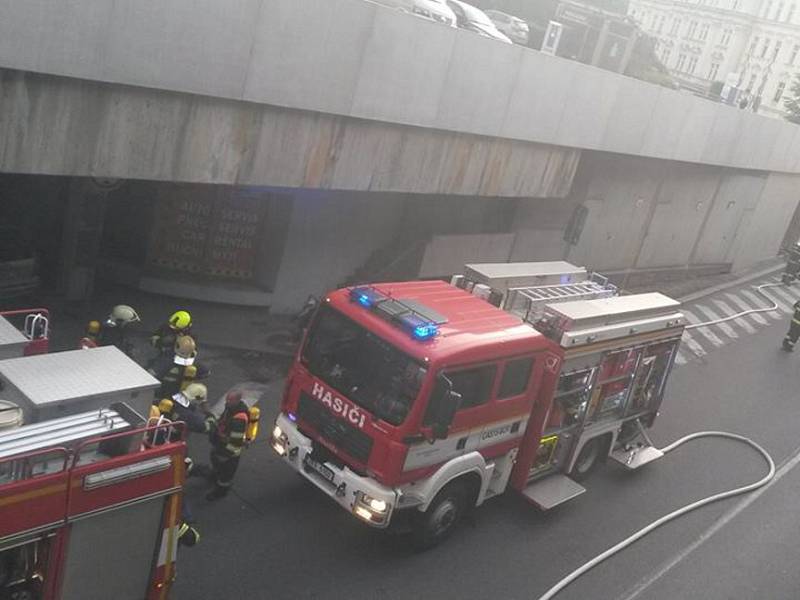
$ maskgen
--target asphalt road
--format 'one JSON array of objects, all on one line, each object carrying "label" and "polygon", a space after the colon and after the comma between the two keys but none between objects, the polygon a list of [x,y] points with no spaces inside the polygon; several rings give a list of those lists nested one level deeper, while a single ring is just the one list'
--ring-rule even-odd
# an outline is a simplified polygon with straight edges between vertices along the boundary
[{"label": "asphalt road", "polygon": [[[724,440],[695,441],[632,474],[610,463],[591,476],[584,495],[548,513],[541,513],[513,493],[488,501],[444,546],[416,555],[404,538],[368,530],[278,461],[266,446],[266,435],[280,399],[277,381],[263,404],[265,436],[244,455],[234,494],[214,504],[206,503],[202,481],[191,480],[187,490],[203,535],[199,547],[181,550],[174,599],[268,598],[273,599],[402,599],[409,598],[534,600],[571,570],[659,516],[706,495],[759,479],[766,470],[762,459],[749,448]],[[652,436],[659,447],[692,431],[715,429],[746,434],[766,447],[779,465],[779,478],[761,494],[726,500],[669,523],[583,577],[558,595],[559,600],[800,599],[800,571],[796,567],[800,544],[800,472],[790,460],[800,452],[800,399],[796,390],[800,377],[800,352],[789,356],[777,348],[788,321],[769,320],[767,324],[675,369]],[[200,457],[206,452],[202,440],[192,440],[192,453]]]}]

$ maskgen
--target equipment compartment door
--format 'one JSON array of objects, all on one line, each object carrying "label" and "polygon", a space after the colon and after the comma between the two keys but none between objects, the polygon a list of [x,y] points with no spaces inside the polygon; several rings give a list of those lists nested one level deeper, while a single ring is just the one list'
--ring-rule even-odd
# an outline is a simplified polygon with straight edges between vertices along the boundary
[{"label": "equipment compartment door", "polygon": [[147,595],[156,548],[161,539],[164,498],[157,498],[77,520],[70,527],[61,600],[143,600]]},{"label": "equipment compartment door", "polygon": [[585,369],[563,373],[559,378],[554,400],[536,456],[529,473],[529,478],[534,478],[561,466],[565,466],[575,444],[579,438],[578,432],[585,420],[596,369]]}]

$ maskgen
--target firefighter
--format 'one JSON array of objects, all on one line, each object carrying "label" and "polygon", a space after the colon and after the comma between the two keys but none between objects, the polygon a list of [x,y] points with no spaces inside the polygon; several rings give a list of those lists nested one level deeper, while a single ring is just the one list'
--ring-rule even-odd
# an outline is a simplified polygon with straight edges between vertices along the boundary
[{"label": "firefighter", "polygon": [[[175,342],[172,356],[162,356],[151,365],[148,371],[161,382],[161,387],[156,391],[155,402],[165,398],[171,399],[180,392],[188,372],[194,378],[204,378],[209,374],[209,370],[196,362],[197,351],[193,338],[189,336],[179,336]],[[188,367],[194,367],[191,371]]]},{"label": "firefighter", "polygon": [[167,322],[162,324],[151,336],[150,341],[152,346],[157,350],[159,355],[168,355],[180,336],[191,336],[196,340],[192,334],[192,319],[190,313],[184,310],[179,310],[172,314]]},{"label": "firefighter", "polygon": [[131,342],[127,340],[126,335],[127,328],[132,324],[141,321],[140,317],[132,307],[125,305],[118,305],[113,307],[109,316],[106,321],[102,323],[98,336],[97,345],[102,346],[108,346],[113,345],[130,356],[132,356],[133,350],[133,346]]},{"label": "firefighter", "polygon": [[793,305],[794,311],[790,325],[790,328],[786,336],[783,341],[783,349],[789,352],[792,352],[797,341],[800,336],[800,301],[798,301]]},{"label": "firefighter", "polygon": [[800,273],[800,240],[789,250],[786,268],[782,276],[782,282],[787,285],[789,285],[795,281],[798,277],[798,273]]},{"label": "firefighter", "polygon": [[217,500],[227,495],[232,485],[244,445],[250,419],[248,405],[243,401],[241,392],[234,391],[227,394],[225,400],[225,409],[218,419],[209,414],[208,419],[210,430],[210,439],[212,446],[210,457],[214,484],[214,489],[207,494],[206,499],[210,501]]},{"label": "firefighter", "polygon": [[200,540],[200,534],[194,524],[193,514],[184,494],[182,498],[182,515],[181,524],[178,531],[178,544],[188,547],[194,547]]},{"label": "firefighter", "polygon": [[79,343],[79,347],[82,349],[96,348],[99,343],[99,337],[101,330],[101,322],[93,320],[88,323],[84,337],[82,337]]}]

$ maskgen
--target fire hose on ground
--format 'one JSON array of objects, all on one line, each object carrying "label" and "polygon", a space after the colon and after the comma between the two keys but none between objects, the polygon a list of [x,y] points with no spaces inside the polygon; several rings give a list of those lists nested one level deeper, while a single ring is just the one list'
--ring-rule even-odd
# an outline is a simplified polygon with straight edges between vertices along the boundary
[{"label": "fire hose on ground", "polygon": [[[773,479],[776,469],[773,459],[763,447],[747,437],[737,434],[719,431],[702,431],[687,435],[660,449],[665,454],[692,440],[705,437],[714,437],[731,439],[744,443],[753,448],[763,457],[768,466],[768,473],[756,482],[712,495],[686,505],[659,518],[577,568],[544,593],[538,600],[550,600],[570,584],[602,562],[628,547],[657,528],[694,510],[715,502],[753,491],[764,486]],[[764,291],[765,288],[782,286],[781,282],[758,285],[754,289],[772,304],[768,307],[750,309],[722,318],[686,326],[686,330],[715,325],[756,313],[771,312],[779,309],[777,302]]]}]

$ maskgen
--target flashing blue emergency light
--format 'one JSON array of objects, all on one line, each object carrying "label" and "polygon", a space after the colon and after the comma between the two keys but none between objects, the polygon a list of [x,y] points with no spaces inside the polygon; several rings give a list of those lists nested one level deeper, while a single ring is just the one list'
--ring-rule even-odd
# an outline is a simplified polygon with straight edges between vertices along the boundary
[{"label": "flashing blue emergency light", "polygon": [[437,324],[423,318],[419,315],[414,313],[408,313],[400,317],[399,320],[403,327],[407,329],[415,339],[421,341],[430,340],[438,334],[439,329]]},{"label": "flashing blue emergency light", "polygon": [[372,308],[379,302],[386,300],[386,297],[376,289],[362,286],[363,287],[357,287],[350,290],[350,296],[351,300],[358,303],[365,308]]},{"label": "flashing blue emergency light", "polygon": [[430,323],[426,325],[421,325],[414,328],[413,334],[416,339],[421,340],[426,340],[435,337],[438,332],[438,328],[434,323]]},{"label": "flashing blue emergency light", "polygon": [[288,418],[293,422],[295,422],[297,421],[297,417],[294,413],[288,412],[290,413],[287,413]]}]

